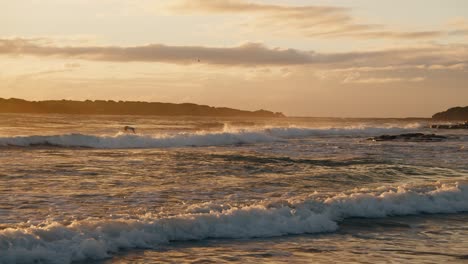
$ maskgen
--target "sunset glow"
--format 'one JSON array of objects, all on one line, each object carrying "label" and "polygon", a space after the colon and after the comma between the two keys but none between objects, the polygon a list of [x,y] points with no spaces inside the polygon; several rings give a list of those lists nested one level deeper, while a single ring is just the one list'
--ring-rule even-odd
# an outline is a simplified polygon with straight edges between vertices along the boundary
[{"label": "sunset glow", "polygon": [[205,104],[250,110],[265,109],[282,112],[290,116],[389,117],[429,117],[434,113],[452,106],[465,104],[468,97],[468,2],[460,0],[439,1],[435,0],[391,1],[357,0],[314,1],[296,0],[292,1],[202,0],[152,1],[108,0],[98,1],[76,0],[38,0],[24,1],[6,1],[0,10],[0,97],[7,98],[13,97],[31,100],[60,99],[103,99]]}]

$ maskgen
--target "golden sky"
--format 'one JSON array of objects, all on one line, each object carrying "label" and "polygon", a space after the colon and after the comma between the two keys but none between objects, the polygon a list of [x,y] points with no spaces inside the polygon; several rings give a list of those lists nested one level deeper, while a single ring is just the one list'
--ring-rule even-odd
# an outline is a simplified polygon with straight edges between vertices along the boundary
[{"label": "golden sky", "polygon": [[388,117],[426,117],[450,107],[468,105],[468,1],[460,0],[223,0],[0,0],[0,97],[12,97],[37,100],[50,99],[101,99],[176,102],[188,102],[253,110],[262,108],[282,112],[291,116]]}]

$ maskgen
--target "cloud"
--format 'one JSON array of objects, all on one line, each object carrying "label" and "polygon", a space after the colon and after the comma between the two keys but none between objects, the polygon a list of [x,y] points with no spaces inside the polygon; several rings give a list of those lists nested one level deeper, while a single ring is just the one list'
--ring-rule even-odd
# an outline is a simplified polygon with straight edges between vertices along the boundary
[{"label": "cloud", "polygon": [[361,72],[351,72],[344,76],[344,78],[341,83],[346,84],[382,84],[398,82],[421,82],[425,80],[427,78],[423,77],[412,77],[408,78],[402,77],[368,77],[362,76]]},{"label": "cloud", "polygon": [[446,24],[447,27],[451,28],[450,32],[449,30],[449,35],[456,36],[468,36],[468,19],[462,17],[458,17],[453,19]]},{"label": "cloud", "polygon": [[420,39],[433,38],[440,37],[446,35],[446,33],[439,31],[428,31],[406,32],[401,32],[384,30],[380,31],[369,30],[348,30],[346,28],[339,30],[320,33],[315,34],[311,34],[311,36],[336,37],[349,37],[354,38],[377,39],[382,38],[405,39]]},{"label": "cloud", "polygon": [[443,65],[437,64],[428,66],[428,69],[433,70],[464,70],[468,69],[468,64],[466,63],[457,63],[455,64],[447,65]]},{"label": "cloud", "polygon": [[421,82],[425,80],[425,78],[423,77],[403,78],[368,78],[350,77],[352,78],[348,78],[344,79],[342,83],[348,83],[369,84],[381,84],[399,82]]},{"label": "cloud", "polygon": [[71,59],[118,62],[159,62],[185,65],[190,64],[205,64],[231,66],[283,66],[306,65],[318,65],[324,70],[333,70],[345,68],[369,68],[369,72],[373,68],[392,67],[396,68],[415,67],[429,67],[433,65],[433,69],[459,70],[464,68],[468,62],[468,45],[433,45],[395,49],[389,49],[373,51],[358,51],[339,53],[322,53],[294,49],[270,48],[258,43],[248,43],[233,47],[176,46],[157,44],[127,47],[117,46],[58,46],[53,44],[47,45],[42,44],[33,39],[0,39],[0,55],[7,55],[11,56],[28,55],[44,57],[57,57]]},{"label": "cloud", "polygon": [[289,34],[296,34],[307,37],[336,38],[381,39],[406,39],[410,40],[419,39],[431,39],[452,34],[464,34],[464,31],[451,31],[437,30],[415,31],[404,31],[387,29],[385,25],[366,23],[357,23],[358,19],[350,15],[350,9],[346,8],[331,6],[320,6],[316,5],[298,6],[263,4],[255,3],[242,0],[182,0],[172,7],[172,10],[182,13],[202,13],[217,14],[222,13],[245,14],[254,16],[254,22],[247,25],[257,28],[263,28],[273,31]]},{"label": "cloud", "polygon": [[[42,71],[34,73],[28,74],[28,76],[39,76],[53,74],[67,72],[70,70],[64,69],[58,69],[56,70],[52,70]],[[26,77],[26,75],[23,76]]]},{"label": "cloud", "polygon": [[245,12],[282,12],[294,14],[297,13],[304,14],[303,11],[305,11],[309,14],[314,15],[337,13],[347,10],[346,8],[325,6],[286,6],[266,4],[260,4],[248,2],[240,0],[186,0],[180,2],[172,7],[172,9],[183,12],[200,11],[209,13],[213,12],[220,13]]},{"label": "cloud", "polygon": [[70,72],[73,70],[69,69],[64,69],[58,68],[60,69],[53,69],[40,71],[23,74],[17,75],[15,77],[16,80],[23,79],[36,79],[42,77],[58,74],[63,73]]},{"label": "cloud", "polygon": [[319,70],[314,73],[319,79],[324,80],[336,79],[342,78],[350,80],[350,78],[356,77],[360,77],[361,74],[382,74],[380,73],[389,74],[402,74],[410,72],[435,71],[464,71],[468,69],[468,63],[456,63],[454,64],[448,64],[444,65],[438,64],[417,64],[419,65],[406,64],[383,66],[370,67],[366,66],[362,67],[335,68],[333,69]]},{"label": "cloud", "polygon": [[71,69],[80,68],[81,66],[81,64],[77,63],[65,63],[64,66],[64,68]]},{"label": "cloud", "polygon": [[153,44],[141,46],[128,47],[108,46],[91,46],[85,47],[41,45],[34,42],[34,40],[22,39],[0,39],[0,54],[19,55],[52,56],[90,60],[105,61],[128,62],[134,61],[145,62],[160,62],[182,64],[202,63],[207,64],[230,65],[296,65],[312,63],[315,59],[313,53],[290,49],[280,49],[278,48],[270,49],[260,44],[254,43],[249,43],[234,47],[224,48],[193,46],[171,46],[160,44]]}]

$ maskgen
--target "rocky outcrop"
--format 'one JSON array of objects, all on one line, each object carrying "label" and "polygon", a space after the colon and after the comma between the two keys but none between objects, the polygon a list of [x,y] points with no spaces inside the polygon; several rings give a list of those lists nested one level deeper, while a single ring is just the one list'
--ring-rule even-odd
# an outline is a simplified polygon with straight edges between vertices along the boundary
[{"label": "rocky outcrop", "polygon": [[91,100],[82,101],[62,100],[38,101],[28,101],[20,99],[4,99],[0,98],[0,113],[33,113],[46,114],[50,113],[57,114],[83,114],[122,115],[149,115],[172,116],[203,116],[236,117],[284,117],[283,113],[264,110],[250,111],[221,107],[214,107],[189,103],[178,104],[153,102],[147,102],[100,100],[91,101]]},{"label": "rocky outcrop", "polygon": [[412,133],[405,133],[407,134],[391,135],[383,135],[375,137],[370,138],[367,140],[378,141],[403,141],[422,142],[426,142],[441,141],[447,139],[447,137],[439,135],[434,134]]},{"label": "rocky outcrop", "polygon": [[439,124],[431,125],[431,128],[438,129],[468,129],[468,120],[467,122],[456,124]]},{"label": "rocky outcrop", "polygon": [[447,110],[446,111],[437,113],[432,116],[433,119],[438,120],[444,120],[463,121],[467,121],[468,119],[468,106],[464,107],[454,107]]}]

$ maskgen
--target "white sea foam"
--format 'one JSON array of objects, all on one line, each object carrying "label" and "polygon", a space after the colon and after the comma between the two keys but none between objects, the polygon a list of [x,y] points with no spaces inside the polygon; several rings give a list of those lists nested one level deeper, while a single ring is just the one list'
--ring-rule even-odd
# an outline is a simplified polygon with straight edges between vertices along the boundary
[{"label": "white sea foam", "polygon": [[68,263],[81,260],[106,258],[122,249],[137,248],[153,248],[158,245],[172,241],[195,240],[210,238],[240,238],[267,237],[294,234],[329,232],[336,230],[340,222],[350,217],[373,217],[400,216],[424,213],[452,213],[468,211],[468,185],[455,183],[451,184],[436,183],[432,185],[387,187],[357,190],[333,195],[314,194],[305,199],[296,198],[284,201],[267,201],[254,205],[242,207],[224,207],[217,205],[203,204],[198,208],[191,208],[189,213],[159,219],[146,216],[138,220],[83,220],[64,225],[56,222],[16,229],[11,228],[0,230],[0,263]]},{"label": "white sea foam", "polygon": [[369,136],[384,133],[396,133],[415,128],[397,127],[358,127],[336,128],[309,128],[287,127],[269,127],[271,128],[246,129],[230,129],[226,128],[220,132],[205,132],[185,133],[158,135],[138,135],[119,133],[113,136],[104,136],[77,134],[69,134],[46,136],[39,135],[33,136],[24,136],[0,137],[0,146],[18,146],[22,147],[37,146],[81,147],[98,148],[151,148],[172,147],[195,146],[211,146],[241,144],[245,144],[280,141],[287,139],[294,138],[335,135]]}]

